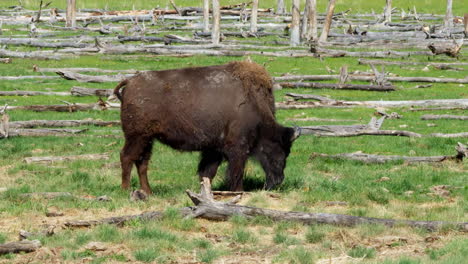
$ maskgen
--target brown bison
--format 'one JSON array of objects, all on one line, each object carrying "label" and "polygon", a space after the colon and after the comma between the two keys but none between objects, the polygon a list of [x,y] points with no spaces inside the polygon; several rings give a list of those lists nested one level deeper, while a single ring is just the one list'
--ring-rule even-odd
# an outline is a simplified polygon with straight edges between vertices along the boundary
[{"label": "brown bison", "polygon": [[115,88],[114,93],[121,101],[121,114],[122,128],[125,135],[125,144],[121,152],[122,180],[122,188],[129,189],[132,165],[136,165],[142,190],[152,193],[146,176],[154,138],[176,149],[186,151],[201,151],[201,159],[198,166],[199,178],[207,177],[211,180],[215,175],[220,164],[224,160],[228,161],[227,178],[229,189],[233,191],[242,190],[244,169],[247,160],[251,155],[258,160],[266,173],[265,189],[270,189],[283,181],[285,164],[293,141],[301,132],[297,129],[280,126],[275,119],[275,110],[271,78],[264,68],[252,62],[232,62],[225,65],[142,72],[122,82]]}]

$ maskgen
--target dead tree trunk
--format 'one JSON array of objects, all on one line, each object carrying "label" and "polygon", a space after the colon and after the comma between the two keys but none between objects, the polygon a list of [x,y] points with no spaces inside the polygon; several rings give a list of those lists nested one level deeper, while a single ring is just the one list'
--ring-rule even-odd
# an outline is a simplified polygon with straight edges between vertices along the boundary
[{"label": "dead tree trunk", "polygon": [[468,120],[468,116],[449,115],[437,115],[427,114],[429,115],[424,115],[420,118],[423,120],[438,120],[442,119],[459,120]]},{"label": "dead tree trunk", "polygon": [[73,86],[70,91],[71,95],[78,96],[97,96],[108,97],[112,95],[113,94],[113,90],[111,89],[101,89],[87,88],[75,86]]},{"label": "dead tree trunk", "polygon": [[257,31],[257,27],[258,9],[258,1],[260,0],[253,0],[252,10],[251,12],[250,23],[251,21],[250,28],[250,32],[252,33],[256,33]]},{"label": "dead tree trunk", "polygon": [[[8,137],[19,136],[28,136],[26,137],[33,136],[31,137],[40,136],[68,136],[80,133],[87,131],[86,129],[10,129],[8,132]],[[1,135],[0,133],[0,138],[2,138]]]},{"label": "dead tree trunk", "polygon": [[27,121],[15,121],[9,123],[10,128],[25,128],[48,127],[72,127],[88,125],[101,126],[116,126],[120,125],[120,121],[110,121],[88,120],[31,120]]},{"label": "dead tree trunk", "polygon": [[335,4],[336,0],[329,0],[328,6],[327,7],[327,11],[322,33],[319,39],[319,42],[326,42],[328,37],[329,32],[331,27],[333,14],[334,12]]},{"label": "dead tree trunk", "polygon": [[76,27],[76,0],[67,0],[66,19],[66,27]]},{"label": "dead tree trunk", "polygon": [[384,12],[384,22],[391,22],[392,14],[392,0],[386,0],[386,6]]},{"label": "dead tree trunk", "polygon": [[468,38],[468,13],[464,14],[464,32],[465,38]]},{"label": "dead tree trunk", "polygon": [[284,14],[285,12],[285,7],[284,0],[277,0],[277,7],[276,14]]},{"label": "dead tree trunk", "polygon": [[[392,82],[418,82],[441,83],[457,83],[464,84],[468,83],[468,77],[464,79],[448,78],[424,77],[395,77],[389,76],[391,77],[386,77],[386,80]],[[274,80],[278,82],[286,81],[301,80],[305,81],[305,80],[309,81],[330,80],[339,80],[341,75],[299,75],[295,76],[293,75],[287,76],[276,77],[273,77]],[[375,77],[374,76],[356,75],[348,75],[348,80],[365,81],[374,81]]]},{"label": "dead tree trunk", "polygon": [[461,40],[453,40],[453,42],[437,43],[431,43],[428,47],[434,55],[437,55],[444,54],[448,56],[456,58],[459,54],[461,50],[463,43],[463,39],[459,39]]},{"label": "dead tree trunk", "polygon": [[[362,224],[381,224],[391,227],[401,225],[405,225],[435,231],[446,225],[452,225],[463,231],[468,231],[468,223],[454,223],[439,221],[423,221],[403,220],[385,219],[324,213],[289,212],[246,206],[236,205],[241,196],[237,196],[227,203],[215,201],[213,197],[209,180],[205,178],[202,183],[202,187],[199,195],[188,190],[186,192],[195,205],[194,207],[186,207],[179,210],[180,215],[184,217],[196,217],[211,220],[222,221],[226,220],[235,215],[251,218],[259,216],[267,217],[275,221],[290,221],[297,222],[309,225],[318,224],[326,224],[342,226],[354,226]],[[63,224],[68,227],[88,227],[100,224],[111,224],[122,225],[126,222],[136,219],[147,220],[160,220],[163,216],[163,212],[148,212],[138,215],[131,215],[87,221],[88,220],[68,221]]]},{"label": "dead tree trunk", "polygon": [[68,80],[75,80],[79,82],[89,82],[93,83],[112,82],[118,82],[123,80],[129,77],[131,77],[134,75],[119,75],[121,74],[115,75],[90,75],[80,74],[75,72],[63,71],[57,71],[56,73],[61,77]]},{"label": "dead tree trunk", "polygon": [[307,20],[307,29],[305,39],[308,41],[312,41],[310,40],[316,41],[317,39],[317,15],[316,4],[316,0],[307,0],[308,5]]},{"label": "dead tree trunk", "polygon": [[209,18],[210,11],[209,6],[209,0],[203,0],[203,31],[205,32],[209,32],[210,27]]},{"label": "dead tree trunk", "polygon": [[212,42],[214,45],[218,45],[220,42],[220,9],[219,0],[212,0],[212,14],[213,18],[212,29]]},{"label": "dead tree trunk", "polygon": [[287,82],[283,83],[278,83],[284,88],[302,88],[325,89],[331,89],[354,90],[377,91],[395,91],[395,87],[391,85],[371,85],[349,84],[342,84],[336,83],[338,84],[329,83],[307,82]]},{"label": "dead tree trunk", "polygon": [[62,96],[68,96],[71,94],[67,92],[52,92],[32,91],[21,91],[17,90],[15,91],[0,91],[0,96],[36,96],[43,95]]},{"label": "dead tree trunk", "polygon": [[33,240],[31,241],[27,240],[23,240],[23,241],[12,242],[4,244],[0,244],[0,255],[12,253],[28,252],[32,252],[35,251],[41,247],[41,242],[38,240]]},{"label": "dead tree trunk", "polygon": [[109,158],[109,154],[105,153],[106,154],[86,154],[82,155],[66,156],[60,156],[38,157],[28,157],[24,159],[24,162],[29,163],[27,164],[34,163],[49,163],[66,161],[83,160],[108,160]]},{"label": "dead tree trunk", "polygon": [[403,161],[409,163],[422,163],[441,162],[451,160],[461,161],[468,156],[468,150],[466,146],[459,142],[455,148],[458,154],[451,156],[439,156],[417,157],[404,156],[390,155],[377,155],[362,153],[344,153],[340,154],[332,155],[318,153],[314,153],[310,156],[313,158],[318,157],[323,157],[331,159],[343,159],[359,161],[366,163],[382,163],[398,161]]},{"label": "dead tree trunk", "polygon": [[300,0],[293,0],[292,3],[292,20],[290,30],[290,45],[294,47],[300,44],[300,27],[299,29],[300,21],[300,10],[299,8],[300,4]]},{"label": "dead tree trunk", "polygon": [[453,27],[453,21],[452,4],[452,0],[447,0],[446,10],[446,14],[444,20],[444,26],[447,30]]}]

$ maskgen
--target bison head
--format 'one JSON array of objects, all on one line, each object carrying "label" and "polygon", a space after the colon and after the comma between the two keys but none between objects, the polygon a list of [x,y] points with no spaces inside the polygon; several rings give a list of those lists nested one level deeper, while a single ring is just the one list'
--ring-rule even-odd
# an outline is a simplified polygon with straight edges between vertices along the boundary
[{"label": "bison head", "polygon": [[300,134],[300,128],[293,128],[278,126],[262,129],[260,131],[260,137],[255,150],[255,156],[261,164],[266,174],[266,182],[264,188],[268,190],[283,182],[284,177],[284,169],[286,165],[286,160],[289,154],[293,142]]}]

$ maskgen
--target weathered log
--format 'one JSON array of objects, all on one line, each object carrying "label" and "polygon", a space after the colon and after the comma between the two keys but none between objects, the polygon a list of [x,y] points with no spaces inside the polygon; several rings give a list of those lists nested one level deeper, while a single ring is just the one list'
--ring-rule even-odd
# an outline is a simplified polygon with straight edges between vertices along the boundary
[{"label": "weathered log", "polygon": [[12,59],[10,58],[0,58],[0,63],[3,63],[8,64],[12,62]]},{"label": "weathered log", "polygon": [[34,75],[30,76],[0,76],[0,80],[17,80],[34,79],[55,79],[58,77],[56,76],[49,76],[37,75]]},{"label": "weathered log", "polygon": [[[453,83],[468,84],[468,77],[463,79],[451,78],[424,77],[399,77],[387,76],[386,79],[387,81],[396,82],[419,82],[442,83]],[[285,81],[301,80],[302,81],[333,80],[339,80],[341,75],[298,75],[296,76],[292,75],[288,75],[290,76],[273,77],[274,80],[278,82]],[[348,75],[348,80],[367,81],[374,81],[375,77],[371,76],[353,75]]]},{"label": "weathered log", "polygon": [[90,44],[75,42],[49,42],[35,38],[0,38],[0,44],[5,45],[17,45],[34,47],[49,48],[62,48],[66,47],[83,48],[91,45],[88,45]]},{"label": "weathered log", "polygon": [[[423,100],[396,101],[342,101],[324,97],[319,97],[315,95],[305,94],[287,93],[286,95],[293,97],[295,100],[306,99],[311,99],[321,101],[319,102],[307,102],[311,107],[323,105],[334,106],[359,106],[376,108],[377,107],[396,107],[433,106],[468,107],[468,99],[445,99]],[[286,104],[282,103],[278,103],[278,106],[284,106],[288,104],[294,105],[294,102],[287,102]],[[306,109],[307,104],[304,104]]]},{"label": "weathered log", "polygon": [[357,125],[345,126],[344,125],[338,126],[333,126],[305,126],[301,127],[302,131],[300,132],[304,135],[311,135],[333,137],[344,137],[363,136],[367,135],[380,136],[394,136],[417,137],[422,137],[421,134],[409,131],[393,130],[379,130],[369,129],[365,126],[361,127]]},{"label": "weathered log", "polygon": [[[66,57],[65,56],[65,55],[54,54],[54,51],[32,51],[24,52],[12,51],[4,49],[0,49],[0,57],[4,57],[23,58],[39,59],[44,60],[59,60]],[[68,54],[66,58],[71,58]]]},{"label": "weathered log", "polygon": [[73,195],[69,192],[36,192],[32,193],[23,193],[19,196],[31,198],[36,198],[53,199],[61,197],[72,197]]},{"label": "weathered log", "polygon": [[114,73],[131,74],[135,74],[140,72],[139,70],[135,70],[131,69],[127,70],[114,70],[110,69],[90,68],[46,68],[34,67],[33,71],[38,72],[54,72],[54,73],[59,71],[74,72],[84,72],[105,73]]},{"label": "weathered log", "polygon": [[468,116],[450,115],[437,115],[427,114],[429,115],[424,115],[420,118],[423,120],[438,120],[443,119],[460,120],[468,120]]},{"label": "weathered log", "polygon": [[395,91],[395,87],[391,85],[381,86],[383,85],[370,85],[348,84],[343,84],[335,83],[337,84],[329,83],[304,82],[283,82],[279,84],[284,88],[303,88],[326,89],[331,89],[350,90],[354,90],[377,91]]},{"label": "weathered log", "polygon": [[73,86],[70,91],[71,95],[78,96],[100,96],[107,97],[112,95],[113,94],[113,90],[111,89],[103,89],[87,88],[83,87]]},{"label": "weathered log", "polygon": [[250,32],[252,33],[256,33],[257,31],[257,27],[258,9],[258,0],[254,0],[251,2],[253,2],[251,14],[250,21]]},{"label": "weathered log", "polygon": [[403,161],[409,163],[424,163],[441,162],[451,160],[461,161],[468,156],[468,151],[466,146],[459,142],[456,148],[458,154],[450,156],[439,156],[413,157],[409,156],[387,155],[376,155],[357,152],[358,153],[344,153],[332,155],[319,153],[313,153],[310,158],[320,157],[324,157],[330,159],[342,159],[360,161],[366,163],[382,163],[398,161]]},{"label": "weathered log", "polygon": [[[463,231],[468,231],[468,223],[454,223],[439,221],[422,221],[402,220],[371,218],[336,214],[320,213],[289,212],[259,208],[239,205],[234,204],[241,198],[237,196],[229,202],[226,203],[215,201],[211,190],[211,186],[208,179],[203,180],[201,194],[196,194],[188,190],[186,191],[189,197],[194,203],[195,207],[187,207],[179,209],[179,212],[182,217],[197,217],[206,219],[219,221],[226,220],[235,215],[251,218],[259,216],[267,217],[275,221],[290,221],[297,222],[309,225],[316,224],[326,224],[344,226],[353,226],[361,224],[382,224],[391,227],[401,225],[427,229],[432,231],[437,230],[447,225],[453,226]],[[122,225],[126,222],[137,219],[146,220],[161,220],[164,213],[155,211],[141,214],[107,218],[99,220],[88,220],[68,221],[63,224],[68,227],[88,227],[100,224],[109,224]]]},{"label": "weathered log", "polygon": [[18,121],[10,122],[9,124],[10,128],[26,128],[47,127],[70,127],[90,125],[99,126],[116,126],[120,125],[120,121],[105,121],[95,120],[89,119],[91,120],[40,120]]},{"label": "weathered log", "polygon": [[104,110],[108,109],[112,107],[109,103],[105,103],[101,101],[101,102],[89,104],[79,104],[57,105],[36,105],[14,106],[8,106],[7,109],[10,110],[27,110],[39,112],[47,111],[68,112],[84,111],[91,110]]},{"label": "weathered log", "polygon": [[212,0],[212,15],[213,19],[212,26],[212,43],[216,45],[217,44],[219,44],[220,40],[220,22],[221,20],[220,15],[221,17],[220,9],[219,0]]},{"label": "weathered log", "polygon": [[294,121],[313,121],[330,122],[355,122],[359,120],[347,119],[333,119],[323,118],[309,117],[305,117],[303,118],[287,118],[287,120]]},{"label": "weathered log", "polygon": [[412,111],[429,111],[446,110],[467,110],[468,108],[468,106],[465,107],[461,106],[457,106],[455,107],[425,107],[415,108],[411,107],[407,110]]},{"label": "weathered log", "polygon": [[465,13],[464,16],[464,32],[465,38],[468,38],[468,13]]},{"label": "weathered log", "polygon": [[444,20],[444,27],[448,29],[453,27],[453,21],[452,4],[452,0],[447,0],[446,10],[446,14]]},{"label": "weathered log", "polygon": [[90,82],[94,83],[111,82],[118,82],[130,77],[134,75],[120,75],[122,74],[114,75],[101,75],[97,76],[80,74],[75,72],[65,71],[57,71],[56,73],[61,77],[68,80],[75,80],[79,82]]},{"label": "weathered log", "polygon": [[308,10],[307,15],[307,27],[305,35],[305,39],[310,42],[311,40],[316,41],[317,39],[317,15],[316,0],[307,0],[308,5],[307,6]]},{"label": "weathered log", "polygon": [[109,154],[105,153],[103,154],[87,154],[79,155],[63,156],[59,156],[37,157],[28,157],[24,159],[24,162],[29,163],[27,164],[34,163],[49,163],[66,161],[83,160],[108,160],[109,158]]},{"label": "weathered log", "polygon": [[14,91],[0,91],[0,96],[36,96],[45,95],[50,96],[48,95],[57,96],[68,96],[71,94],[68,92],[53,92],[33,91],[21,91],[18,90]]},{"label": "weathered log", "polygon": [[326,49],[317,47],[310,50],[317,56],[322,57],[354,57],[385,58],[406,58],[412,56],[419,55],[430,56],[434,55],[428,51],[396,51],[392,50],[382,51],[371,51],[365,52],[367,51],[358,52],[342,50],[332,49]]},{"label": "weathered log", "polygon": [[442,133],[432,133],[427,136],[431,137],[450,138],[455,138],[468,137],[468,132],[463,132],[459,133],[446,134]]},{"label": "weathered log", "polygon": [[[21,136],[68,136],[84,132],[88,130],[86,129],[10,129],[8,132],[8,137]],[[2,136],[0,133],[0,138],[1,140]]]},{"label": "weathered log", "polygon": [[28,240],[25,240],[21,241],[13,242],[2,244],[0,244],[0,255],[5,254],[14,253],[27,252],[31,252],[35,251],[41,247],[41,242],[38,240],[34,240],[30,241]]},{"label": "weathered log", "polygon": [[418,62],[398,61],[390,61],[376,60],[360,59],[358,60],[359,64],[363,64],[384,65],[420,65],[441,66],[468,66],[468,62],[452,62],[448,63],[428,62]]},{"label": "weathered log", "polygon": [[428,47],[434,55],[437,55],[444,54],[451,57],[458,57],[459,54],[461,50],[463,44],[463,40],[459,41],[455,41],[447,43],[433,43],[429,45],[428,46]]},{"label": "weathered log", "polygon": [[66,17],[66,26],[69,27],[75,27],[76,25],[76,0],[67,0]]}]

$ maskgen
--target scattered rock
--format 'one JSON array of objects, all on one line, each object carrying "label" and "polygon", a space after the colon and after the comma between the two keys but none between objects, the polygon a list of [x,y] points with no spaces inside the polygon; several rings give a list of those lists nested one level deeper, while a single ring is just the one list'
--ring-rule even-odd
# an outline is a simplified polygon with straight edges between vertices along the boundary
[{"label": "scattered rock", "polygon": [[428,243],[432,243],[433,242],[441,239],[441,237],[439,236],[429,236],[425,238],[424,241]]},{"label": "scattered rock", "polygon": [[389,193],[389,190],[383,187],[382,186],[381,190],[386,193]]},{"label": "scattered rock", "polygon": [[412,190],[404,192],[405,197],[406,196],[410,196],[414,194],[414,191],[410,191]]},{"label": "scattered rock", "polygon": [[63,216],[64,214],[63,212],[59,211],[60,210],[56,207],[49,207],[48,209],[47,207],[46,216],[49,217],[54,217]]},{"label": "scattered rock", "polygon": [[8,189],[4,187],[0,187],[0,193],[3,192],[7,191]]},{"label": "scattered rock", "polygon": [[432,123],[425,124],[429,127],[436,127],[437,125],[433,123]]},{"label": "scattered rock", "polygon": [[409,126],[405,124],[402,125],[399,125],[400,128],[406,128]]},{"label": "scattered rock", "polygon": [[430,191],[429,195],[433,195],[441,197],[447,197],[451,195],[449,188],[452,186],[446,185],[438,185],[430,188],[431,193]]},{"label": "scattered rock", "polygon": [[381,178],[376,181],[378,182],[382,182],[392,180],[388,177],[384,177],[386,176],[382,177]]},{"label": "scattered rock", "polygon": [[108,248],[106,244],[102,242],[91,242],[84,246],[85,249],[93,251],[104,251]]},{"label": "scattered rock", "polygon": [[100,201],[104,201],[108,202],[106,201],[111,201],[112,199],[106,195],[101,196],[95,198],[97,199],[95,200]]},{"label": "scattered rock", "polygon": [[136,191],[132,191],[130,195],[130,200],[133,201],[143,201],[148,199],[148,195],[142,190],[134,190]]}]

